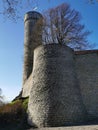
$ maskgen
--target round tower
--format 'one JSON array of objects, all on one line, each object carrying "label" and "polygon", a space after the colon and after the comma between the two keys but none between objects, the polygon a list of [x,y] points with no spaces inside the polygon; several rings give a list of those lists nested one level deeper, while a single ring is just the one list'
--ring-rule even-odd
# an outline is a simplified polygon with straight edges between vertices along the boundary
[{"label": "round tower", "polygon": [[42,38],[42,34],[41,36],[42,30],[42,15],[40,13],[33,11],[29,11],[31,12],[27,12],[25,15],[24,20],[24,29],[25,27],[24,32],[25,30],[24,35],[24,65],[23,80],[23,85],[25,81],[28,77],[29,77],[32,71],[33,67],[33,52],[36,47],[41,44]]},{"label": "round tower", "polygon": [[52,44],[48,45],[42,45],[38,47],[34,50],[34,58],[33,77],[33,82],[30,94],[28,108],[28,122],[32,125],[34,125],[38,127],[45,127],[50,126],[48,127],[55,126],[61,126],[70,125],[78,123],[85,121],[85,119],[86,111],[82,101],[81,94],[77,80],[75,68],[74,59],[74,54],[73,50],[68,47],[64,45]]}]

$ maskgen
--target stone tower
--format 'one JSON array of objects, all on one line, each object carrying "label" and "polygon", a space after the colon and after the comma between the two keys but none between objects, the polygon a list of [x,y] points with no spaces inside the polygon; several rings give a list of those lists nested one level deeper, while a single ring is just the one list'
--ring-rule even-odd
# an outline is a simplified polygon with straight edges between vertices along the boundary
[{"label": "stone tower", "polygon": [[28,122],[32,125],[34,125],[38,127],[46,127],[70,125],[77,123],[79,123],[85,121],[86,117],[85,118],[86,112],[85,107],[84,107],[81,94],[80,89],[78,85],[75,69],[74,58],[74,52],[68,47],[64,45],[52,44],[48,44],[50,45],[41,45],[34,50],[34,61],[33,70],[32,81],[32,85],[29,98],[28,111]]},{"label": "stone tower", "polygon": [[[24,65],[23,80],[23,85],[28,78],[32,72],[33,68],[33,52],[36,47],[42,43],[38,41],[41,41],[42,37],[41,39],[41,31],[40,26],[38,29],[38,25],[37,25],[39,21],[42,22],[41,19],[42,21],[42,15],[40,13],[33,11],[29,11],[31,12],[27,12],[25,15],[24,20],[24,25],[25,29],[23,30],[25,30],[24,39]],[[36,35],[36,31],[37,31],[39,32],[40,33]]]}]

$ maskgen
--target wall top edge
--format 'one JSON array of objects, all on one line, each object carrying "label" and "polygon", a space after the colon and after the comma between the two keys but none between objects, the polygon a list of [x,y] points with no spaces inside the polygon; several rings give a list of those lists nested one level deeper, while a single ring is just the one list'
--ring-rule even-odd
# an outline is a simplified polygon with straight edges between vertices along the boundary
[{"label": "wall top edge", "polygon": [[98,50],[83,50],[79,51],[74,51],[74,54],[77,55],[82,55],[87,54],[98,53]]},{"label": "wall top edge", "polygon": [[24,17],[24,22],[31,19],[36,19],[43,18],[42,14],[36,11],[30,11],[26,13]]},{"label": "wall top edge", "polygon": [[38,49],[39,48],[49,48],[47,47],[52,48],[64,48],[69,50],[73,52],[74,54],[74,50],[71,48],[65,45],[63,45],[55,43],[51,43],[49,44],[44,44],[37,46],[34,50],[34,51]]},{"label": "wall top edge", "polygon": [[51,47],[55,46],[62,47],[69,49],[74,52],[75,55],[82,55],[87,54],[98,53],[98,50],[85,50],[75,51],[71,48],[65,45],[55,44],[57,43],[52,43],[50,44],[46,44],[40,45],[33,50],[35,50],[41,47],[49,47],[47,46]]}]

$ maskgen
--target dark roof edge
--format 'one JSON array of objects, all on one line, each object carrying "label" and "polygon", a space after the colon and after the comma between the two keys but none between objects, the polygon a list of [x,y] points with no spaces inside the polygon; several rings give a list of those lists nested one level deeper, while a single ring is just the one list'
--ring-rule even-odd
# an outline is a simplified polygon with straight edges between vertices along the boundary
[{"label": "dark roof edge", "polygon": [[82,55],[87,54],[98,53],[98,50],[85,50],[81,51],[74,51],[74,54],[77,55]]}]

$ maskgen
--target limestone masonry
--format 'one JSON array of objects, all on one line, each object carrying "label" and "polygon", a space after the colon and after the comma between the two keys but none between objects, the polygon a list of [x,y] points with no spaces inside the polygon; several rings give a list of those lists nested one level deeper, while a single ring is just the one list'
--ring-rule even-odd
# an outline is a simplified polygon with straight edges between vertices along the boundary
[{"label": "limestone masonry", "polygon": [[[22,97],[28,97],[29,95],[28,114],[28,120],[29,124],[39,127],[53,126],[57,126],[72,125],[78,123],[84,122],[88,120],[98,119],[98,50],[80,51],[74,51],[70,48],[64,45],[55,44],[41,45],[42,43],[41,42],[37,44],[33,39],[35,39],[34,35],[34,28],[39,19],[42,18],[42,15],[36,12],[28,12],[25,16],[25,36],[24,45],[25,43],[24,52],[24,67],[23,78]],[[40,39],[41,41],[41,36]]]}]

